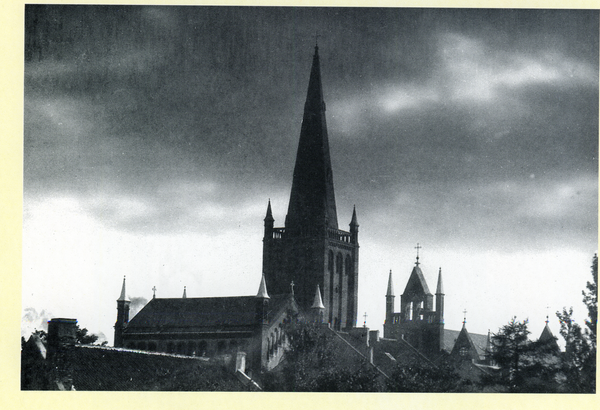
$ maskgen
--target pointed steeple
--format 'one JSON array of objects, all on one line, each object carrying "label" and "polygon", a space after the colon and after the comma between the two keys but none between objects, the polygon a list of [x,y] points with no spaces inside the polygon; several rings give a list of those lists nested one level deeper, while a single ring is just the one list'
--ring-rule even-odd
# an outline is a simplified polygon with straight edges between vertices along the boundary
[{"label": "pointed steeple", "polygon": [[553,334],[549,327],[548,322],[549,324],[548,318],[547,318],[545,326],[538,340],[540,343],[545,344],[554,350],[559,351],[560,349],[557,343],[557,339]]},{"label": "pointed steeple", "polygon": [[437,286],[436,290],[436,294],[444,294],[442,276],[442,271],[440,266],[439,270]]},{"label": "pointed steeple", "polygon": [[260,284],[258,292],[256,296],[257,298],[270,299],[270,298],[267,292],[266,283],[264,274],[263,273]]},{"label": "pointed steeple", "polygon": [[392,277],[392,270],[390,270],[389,275],[387,290],[386,297],[394,296],[393,286]]},{"label": "pointed steeple", "polygon": [[264,221],[267,222],[273,222],[274,220],[272,213],[270,200],[269,198],[268,205],[266,215]]},{"label": "pointed steeple", "polygon": [[115,331],[114,336],[114,347],[123,347],[123,331],[127,325],[129,321],[129,317],[130,303],[126,296],[126,279],[124,275],[121,293],[117,301],[117,319],[114,327]]},{"label": "pointed steeple", "polygon": [[358,221],[357,223],[356,206],[354,206],[353,209],[352,220],[351,218],[350,227],[352,231],[352,228],[358,228],[359,226]]},{"label": "pointed steeple", "polygon": [[338,225],[328,138],[325,114],[325,103],[323,99],[318,46],[315,46],[315,53],[313,59],[304,111],[291,191],[289,206],[285,224],[287,232],[314,231],[325,227],[338,229]]},{"label": "pointed steeple", "polygon": [[320,287],[318,283],[317,285],[314,301],[311,307],[313,309],[325,309],[325,308],[322,301]]},{"label": "pointed steeple", "polygon": [[182,298],[185,298],[183,299],[187,298],[186,291],[186,286],[184,286],[184,288]]},{"label": "pointed steeple", "polygon": [[394,307],[395,297],[393,289],[392,274],[392,270],[390,270],[389,274],[387,290],[386,295],[386,317],[384,326],[390,326],[393,322]]},{"label": "pointed steeple", "polygon": [[117,300],[118,301],[128,301],[127,297],[126,296],[126,278],[124,275],[123,281],[122,288],[120,296]]}]

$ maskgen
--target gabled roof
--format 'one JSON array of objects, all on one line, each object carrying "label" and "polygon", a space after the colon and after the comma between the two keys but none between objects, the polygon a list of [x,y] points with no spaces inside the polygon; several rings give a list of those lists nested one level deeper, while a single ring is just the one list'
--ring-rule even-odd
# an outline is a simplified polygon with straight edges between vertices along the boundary
[{"label": "gabled roof", "polygon": [[428,287],[423,274],[419,266],[415,266],[412,271],[404,291],[403,295],[414,294],[419,294],[432,295]]},{"label": "gabled roof", "polygon": [[[481,359],[485,356],[486,347],[487,343],[487,335],[480,334],[474,333],[468,333],[468,334]],[[443,344],[442,348],[448,352],[452,351],[459,336],[461,332],[456,330],[444,329],[443,340]]]},{"label": "gabled roof", "polygon": [[[123,333],[167,331],[180,331],[184,332],[203,331],[223,331],[248,330],[257,324],[256,317],[257,296],[239,296],[237,297],[183,298],[154,298],[134,317],[129,322]],[[275,314],[285,307],[291,300],[290,295],[277,295],[270,298],[268,308],[270,314]]]},{"label": "gabled roof", "polygon": [[467,351],[466,356],[471,359],[478,360],[481,356],[465,326],[463,326],[455,342],[451,352],[451,356],[459,356],[462,349],[466,347]]}]

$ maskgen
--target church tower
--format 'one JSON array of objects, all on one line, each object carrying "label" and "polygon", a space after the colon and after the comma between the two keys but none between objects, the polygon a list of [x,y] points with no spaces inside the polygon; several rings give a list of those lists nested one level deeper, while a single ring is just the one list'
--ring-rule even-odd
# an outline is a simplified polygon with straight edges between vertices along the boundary
[{"label": "church tower", "polygon": [[309,311],[314,300],[314,292],[318,285],[323,291],[324,320],[338,330],[355,327],[357,310],[358,268],[358,225],[355,208],[351,219],[349,232],[338,229],[338,223],[328,139],[318,50],[315,46],[297,153],[287,214],[284,228],[275,228],[270,200],[264,222],[263,259],[263,269],[270,291],[275,294],[284,294],[292,280],[297,287],[296,298],[302,310]]},{"label": "church tower", "polygon": [[434,295],[430,292],[420,265],[418,251],[421,247],[417,244],[417,256],[416,261],[400,299],[400,312],[394,312],[394,295],[391,270],[389,276],[386,297],[386,317],[384,325],[384,338],[403,339],[428,357],[435,358],[440,352],[444,344],[444,294],[441,267],[439,271],[435,297],[435,309],[434,305]]},{"label": "church tower", "polygon": [[114,347],[123,347],[123,331],[129,321],[129,317],[130,303],[126,296],[126,280],[124,276],[120,297],[117,300],[117,320],[114,327],[115,328],[114,341]]}]

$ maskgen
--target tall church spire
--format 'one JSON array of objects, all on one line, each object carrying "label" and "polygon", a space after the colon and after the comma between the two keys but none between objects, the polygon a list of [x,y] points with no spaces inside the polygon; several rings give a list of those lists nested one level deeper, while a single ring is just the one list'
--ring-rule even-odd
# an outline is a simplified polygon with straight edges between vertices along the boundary
[{"label": "tall church spire", "polygon": [[293,178],[288,212],[286,218],[286,230],[291,232],[310,231],[324,227],[338,229],[338,224],[327,130],[320,69],[318,46],[315,46],[315,53],[313,59],[308,88]]}]

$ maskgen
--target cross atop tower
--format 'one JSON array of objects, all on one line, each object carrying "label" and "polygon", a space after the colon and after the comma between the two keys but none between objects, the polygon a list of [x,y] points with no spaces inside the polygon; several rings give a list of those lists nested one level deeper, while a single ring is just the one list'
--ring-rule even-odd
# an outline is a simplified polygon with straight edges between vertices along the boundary
[{"label": "cross atop tower", "polygon": [[318,47],[318,38],[323,36],[319,35],[317,31],[315,34],[315,47]]},{"label": "cross atop tower", "polygon": [[364,322],[363,327],[366,328],[366,319],[368,316],[366,312],[365,312],[363,316],[364,320]]},{"label": "cross atop tower", "polygon": [[418,245],[414,248],[417,249],[416,264],[417,267],[419,264],[419,250],[422,249],[422,248],[419,243],[416,244]]},{"label": "cross atop tower", "polygon": [[153,286],[152,290],[153,292],[153,299],[155,299],[156,295],[156,286]]},{"label": "cross atop tower", "polygon": [[465,310],[467,309],[463,310],[464,317],[463,322],[463,328],[466,324],[466,318],[467,310]]},{"label": "cross atop tower", "polygon": [[290,284],[291,292],[292,297],[294,294],[294,287],[295,285],[293,281],[292,280]]}]

